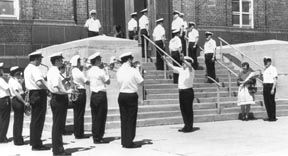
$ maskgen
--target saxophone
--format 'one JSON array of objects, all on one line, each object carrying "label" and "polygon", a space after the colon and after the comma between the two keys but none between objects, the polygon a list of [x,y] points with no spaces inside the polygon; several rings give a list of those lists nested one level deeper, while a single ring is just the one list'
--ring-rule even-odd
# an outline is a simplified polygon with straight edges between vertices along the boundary
[{"label": "saxophone", "polygon": [[[65,63],[64,61],[65,66],[66,80],[66,85],[64,85],[67,90],[70,89],[72,89],[72,92],[70,96],[69,94],[69,100],[72,101],[77,101],[80,93],[78,89],[76,84],[74,83],[72,73],[72,67],[70,62],[66,61]],[[64,77],[61,73],[60,75],[63,77]]]}]

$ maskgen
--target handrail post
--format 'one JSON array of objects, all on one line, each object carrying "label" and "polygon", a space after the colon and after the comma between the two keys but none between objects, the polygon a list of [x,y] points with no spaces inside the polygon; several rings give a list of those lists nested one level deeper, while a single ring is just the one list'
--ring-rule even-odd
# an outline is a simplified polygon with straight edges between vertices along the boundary
[{"label": "handrail post", "polygon": [[220,101],[220,89],[218,85],[217,87],[217,102],[216,107],[217,105],[217,110],[218,114],[221,114]]},{"label": "handrail post", "polygon": [[164,79],[167,79],[167,66],[165,61],[163,61],[164,63]]},{"label": "handrail post", "polygon": [[223,62],[223,44],[221,40],[220,41],[220,52],[221,62]]},{"label": "handrail post", "polygon": [[144,49],[145,59],[146,64],[147,62],[147,39],[144,37],[143,36],[144,42]]},{"label": "handrail post", "polygon": [[231,73],[232,72],[228,71],[228,84],[229,82],[228,88],[228,92],[230,98],[232,93],[231,82],[232,84],[231,77]]}]

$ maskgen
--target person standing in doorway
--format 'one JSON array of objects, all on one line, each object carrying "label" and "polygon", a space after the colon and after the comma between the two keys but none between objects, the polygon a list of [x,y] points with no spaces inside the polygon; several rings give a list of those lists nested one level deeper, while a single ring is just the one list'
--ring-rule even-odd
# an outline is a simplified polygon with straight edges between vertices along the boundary
[{"label": "person standing in doorway", "polygon": [[96,10],[92,10],[89,12],[90,18],[86,20],[86,22],[84,26],[87,29],[88,33],[88,37],[92,37],[97,36],[100,34],[101,27],[102,27],[100,22],[96,17],[96,12],[97,14]]},{"label": "person standing in doorway", "polygon": [[[148,11],[147,7],[146,9],[141,10],[142,15],[139,20],[139,25],[141,40],[142,54],[142,58],[145,58],[145,50],[144,45],[145,45],[144,43],[146,39],[143,36],[143,35],[147,37],[148,39],[149,37],[149,20],[147,16]],[[150,58],[150,55],[148,53],[148,43],[146,40],[146,48],[147,54],[147,58]]]},{"label": "person standing in doorway", "polygon": [[199,36],[199,33],[197,29],[195,29],[195,25],[197,25],[193,22],[189,22],[188,27],[187,33],[188,47],[188,56],[190,57],[194,60],[193,67],[196,70],[198,67],[197,52]]},{"label": "person standing in doorway", "polygon": [[[206,40],[204,46],[204,50],[205,60],[207,76],[211,77],[212,78],[217,81],[219,81],[216,78],[215,68],[216,52],[216,43],[214,39],[212,39],[213,32],[205,32]],[[213,83],[213,81],[209,79],[208,78],[207,83]]]},{"label": "person standing in doorway", "polygon": [[138,24],[136,19],[137,17],[137,12],[132,13],[130,14],[131,18],[128,23],[128,33],[129,39],[133,40],[137,40],[138,36],[137,38],[138,34]]},{"label": "person standing in doorway", "polygon": [[[156,20],[156,24],[157,24],[153,31],[153,39],[156,45],[164,51],[165,51],[165,44],[164,44],[166,39],[165,34],[165,30],[163,26],[163,23],[164,19],[162,18]],[[162,59],[163,54],[164,55],[162,51],[160,51],[157,47],[156,50],[156,69],[159,70],[164,70],[164,63]]]}]

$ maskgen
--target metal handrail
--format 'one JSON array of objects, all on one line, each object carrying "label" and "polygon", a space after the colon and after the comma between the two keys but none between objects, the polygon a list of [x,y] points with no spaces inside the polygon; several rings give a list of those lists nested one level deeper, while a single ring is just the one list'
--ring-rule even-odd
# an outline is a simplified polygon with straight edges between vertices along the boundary
[{"label": "metal handrail", "polygon": [[217,110],[218,114],[221,114],[220,99],[220,87],[223,87],[223,85],[222,85],[214,79],[212,77],[208,76],[206,77],[215,83],[213,84],[216,84],[217,88],[217,103],[216,101]]},{"label": "metal handrail", "polygon": [[240,53],[242,57],[243,56],[247,58],[255,64],[262,69],[265,69],[263,67],[251,58],[238,49],[237,49],[231,45],[226,41],[220,37],[217,38],[222,42],[223,42],[233,49]]}]

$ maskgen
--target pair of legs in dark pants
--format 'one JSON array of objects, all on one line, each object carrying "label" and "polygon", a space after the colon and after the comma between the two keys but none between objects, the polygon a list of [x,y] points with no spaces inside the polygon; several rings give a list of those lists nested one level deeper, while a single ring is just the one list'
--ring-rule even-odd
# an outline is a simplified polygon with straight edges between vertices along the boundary
[{"label": "pair of legs in dark pants", "polygon": [[74,135],[76,138],[80,138],[84,136],[84,118],[86,103],[86,90],[84,89],[78,89],[80,94],[78,95],[78,99],[75,101],[73,101],[73,105],[74,119]]},{"label": "pair of legs in dark pants", "polygon": [[[213,53],[207,53],[209,54],[205,54],[205,62],[206,66],[207,76],[209,76],[214,79],[216,80],[215,67],[215,61],[211,59],[213,59]],[[211,81],[208,79],[209,82],[213,82]]]},{"label": "pair of legs in dark pants", "polygon": [[180,37],[182,45],[182,52],[185,57],[186,55],[186,43],[185,36],[185,32],[182,33],[184,34]]},{"label": "pair of legs in dark pants", "polygon": [[137,34],[137,31],[136,33],[133,31],[129,31],[128,33],[130,41],[131,40],[136,40],[137,36],[136,38]]},{"label": "pair of legs in dark pants", "polygon": [[119,106],[120,110],[121,128],[121,143],[123,147],[128,147],[132,145],[136,134],[136,127],[138,108],[138,97],[137,93],[120,93],[118,99]]},{"label": "pair of legs in dark pants", "polygon": [[187,89],[183,89],[179,90],[179,94],[180,108],[184,124],[185,124],[184,129],[187,130],[192,130],[193,126],[193,122],[194,118],[193,109],[194,91],[193,88],[189,88]]},{"label": "pair of legs in dark pants", "polygon": [[13,97],[12,102],[12,107],[14,112],[14,116],[13,133],[13,140],[15,145],[23,145],[24,143],[24,142],[22,134],[23,127],[24,111],[24,105],[21,101],[16,98],[18,97]]},{"label": "pair of legs in dark pants", "polygon": [[192,58],[194,62],[193,61],[193,65],[192,65],[194,69],[197,69],[198,67],[197,52],[198,45],[197,44],[195,48],[193,47],[195,44],[195,42],[189,42],[188,49],[188,56]]},{"label": "pair of legs in dark pants", "polygon": [[7,96],[7,97],[0,98],[0,143],[3,142],[5,142],[7,139],[7,133],[9,125],[10,119],[11,106],[10,97]]},{"label": "pair of legs in dark pants", "polygon": [[68,96],[66,95],[54,94],[52,93],[50,104],[53,116],[52,135],[52,150],[53,154],[57,154],[62,153],[64,152],[63,141],[62,137],[63,131],[63,125],[65,125],[65,118],[66,118],[65,114],[67,114],[68,102]]},{"label": "pair of legs in dark pants", "polygon": [[144,41],[146,41],[146,45],[147,54],[147,58],[151,58],[150,57],[148,54],[148,40],[147,42],[146,39],[142,36],[144,35],[149,38],[148,33],[149,32],[145,29],[142,29],[140,30],[141,40],[142,54],[142,58],[145,58]]},{"label": "pair of legs in dark pants", "polygon": [[271,95],[271,90],[273,86],[272,82],[271,84],[263,84],[263,93],[264,101],[266,109],[266,110],[269,120],[276,120],[276,105],[275,100],[276,88],[273,95]]},{"label": "pair of legs in dark pants", "polygon": [[[157,49],[156,54],[156,69],[159,70],[164,70],[164,62],[162,58],[160,58],[164,55],[163,52],[161,52],[157,47],[156,51]],[[164,51],[165,51],[165,49],[164,44],[162,40],[157,40],[159,41],[155,41],[155,44]]]},{"label": "pair of legs in dark pants", "polygon": [[30,133],[30,145],[34,148],[36,148],[42,146],[42,142],[41,138],[44,124],[45,120],[46,111],[47,107],[47,90],[30,90],[29,93],[29,99],[32,110],[31,109],[31,114]]},{"label": "pair of legs in dark pants", "polygon": [[[171,53],[171,57],[177,62],[181,65],[180,54],[180,52],[178,51],[172,51]],[[173,81],[176,85],[178,82],[179,74],[177,73],[173,73]],[[177,65],[173,60],[173,66],[175,66],[179,67],[179,65]]]},{"label": "pair of legs in dark pants", "polygon": [[105,130],[105,125],[106,123],[108,106],[107,105],[107,96],[106,92],[102,91],[97,92],[99,93],[92,92],[90,106],[91,106],[92,122],[92,132],[93,140],[97,142],[98,141],[99,141],[103,138]]},{"label": "pair of legs in dark pants", "polygon": [[99,34],[99,32],[89,31],[88,29],[88,37],[92,37],[100,35]]}]

